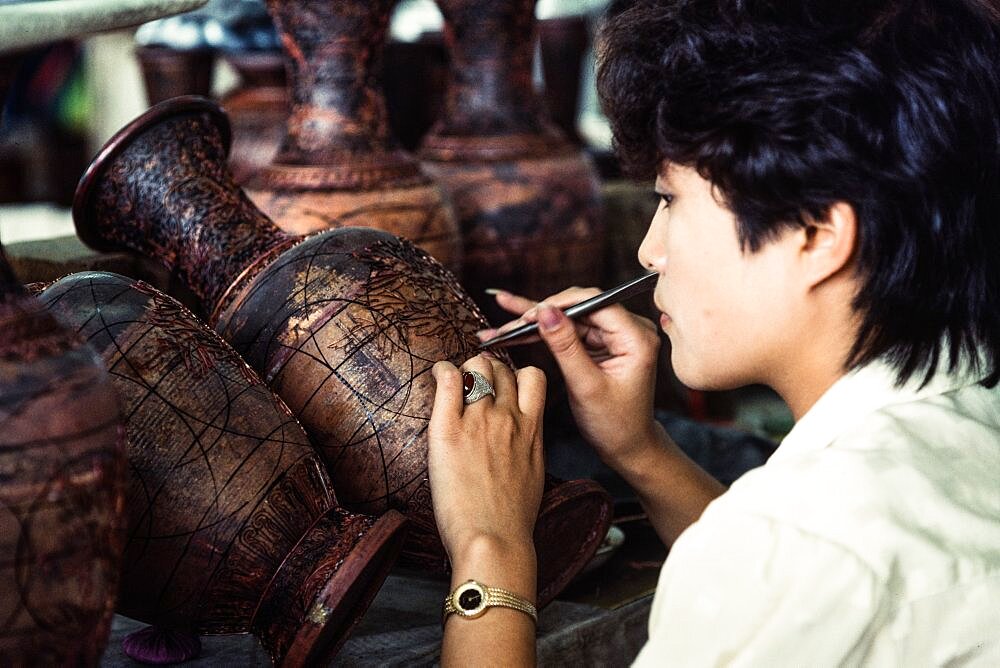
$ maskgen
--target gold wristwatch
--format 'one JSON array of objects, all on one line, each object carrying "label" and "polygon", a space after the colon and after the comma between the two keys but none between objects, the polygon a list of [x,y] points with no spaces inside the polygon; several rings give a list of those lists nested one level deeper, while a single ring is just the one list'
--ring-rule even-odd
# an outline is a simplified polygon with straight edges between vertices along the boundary
[{"label": "gold wristwatch", "polygon": [[535,606],[527,600],[505,589],[486,586],[474,580],[470,580],[455,588],[453,592],[445,598],[442,623],[446,620],[449,614],[454,613],[467,618],[475,618],[480,616],[490,607],[498,606],[510,608],[528,614],[537,624],[537,612]]}]

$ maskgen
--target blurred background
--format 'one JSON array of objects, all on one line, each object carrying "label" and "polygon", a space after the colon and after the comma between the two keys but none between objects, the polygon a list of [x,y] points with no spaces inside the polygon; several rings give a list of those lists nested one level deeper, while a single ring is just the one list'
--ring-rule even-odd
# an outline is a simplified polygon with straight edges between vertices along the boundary
[{"label": "blurred background", "polygon": [[[0,140],[0,235],[15,269],[25,282],[53,280],[68,272],[89,269],[111,269],[141,277],[153,267],[121,267],[134,259],[97,255],[76,239],[69,210],[76,184],[95,152],[119,129],[154,103],[177,94],[193,93],[212,96],[226,107],[238,129],[241,104],[252,92],[257,116],[243,116],[251,130],[242,136],[261,140],[263,151],[245,170],[267,164],[284,128],[284,70],[280,42],[261,0],[211,0],[203,9],[124,30],[55,43],[27,53],[5,103]],[[592,158],[601,178],[605,224],[609,235],[604,263],[604,288],[637,275],[635,252],[658,201],[649,186],[622,179],[611,150],[610,131],[599,107],[594,80],[594,38],[609,0],[538,0],[535,14],[539,21],[533,79],[553,121]],[[393,13],[385,56],[384,85],[392,128],[406,149],[414,149],[434,121],[443,99],[449,58],[442,39],[442,18],[433,0],[401,0]],[[735,427],[769,439],[779,438],[791,427],[791,418],[781,401],[761,387],[721,393],[689,392],[676,381],[664,355],[657,399],[659,409],[697,421]],[[277,122],[265,121],[260,114],[271,94]]]}]

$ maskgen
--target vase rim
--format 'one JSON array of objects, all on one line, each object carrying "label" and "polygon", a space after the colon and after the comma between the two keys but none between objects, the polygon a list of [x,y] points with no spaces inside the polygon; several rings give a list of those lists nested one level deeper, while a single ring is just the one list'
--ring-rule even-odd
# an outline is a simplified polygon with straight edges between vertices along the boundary
[{"label": "vase rim", "polygon": [[188,113],[206,113],[212,117],[221,135],[225,155],[228,157],[231,145],[231,129],[229,119],[219,104],[203,96],[187,95],[169,99],[155,105],[123,127],[108,140],[93,159],[78,183],[73,199],[72,216],[78,237],[89,247],[98,251],[113,251],[119,249],[100,238],[94,231],[92,201],[96,184],[103,175],[108,165],[131,144],[133,140],[151,126],[167,118]]}]

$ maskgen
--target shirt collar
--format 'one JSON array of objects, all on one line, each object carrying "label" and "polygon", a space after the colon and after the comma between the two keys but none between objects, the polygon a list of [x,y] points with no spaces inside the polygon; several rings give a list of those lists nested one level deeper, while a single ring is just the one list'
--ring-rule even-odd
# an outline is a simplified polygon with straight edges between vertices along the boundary
[{"label": "shirt collar", "polygon": [[989,368],[983,364],[978,367],[964,356],[954,372],[948,371],[948,359],[943,354],[932,380],[921,388],[924,373],[916,373],[902,386],[895,386],[896,370],[884,361],[878,360],[845,374],[832,385],[795,425],[782,441],[769,461],[779,461],[792,454],[825,448],[841,434],[852,428],[869,415],[883,408],[945,393],[977,383],[986,375],[979,370]]}]

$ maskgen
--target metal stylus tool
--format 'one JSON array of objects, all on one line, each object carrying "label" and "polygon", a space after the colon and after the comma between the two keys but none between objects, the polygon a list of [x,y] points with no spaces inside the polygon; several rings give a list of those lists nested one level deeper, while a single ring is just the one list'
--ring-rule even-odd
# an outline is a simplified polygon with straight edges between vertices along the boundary
[{"label": "metal stylus tool", "polygon": [[[580,302],[565,309],[564,314],[571,319],[583,316],[607,306],[621,302],[639,294],[650,292],[654,289],[657,277],[657,272],[651,272],[605,291],[593,297]],[[537,332],[538,326],[537,322],[523,325],[488,340],[479,345],[479,349],[496,346]]]}]

